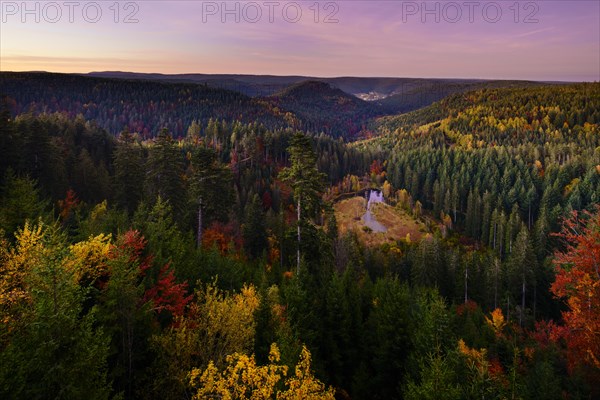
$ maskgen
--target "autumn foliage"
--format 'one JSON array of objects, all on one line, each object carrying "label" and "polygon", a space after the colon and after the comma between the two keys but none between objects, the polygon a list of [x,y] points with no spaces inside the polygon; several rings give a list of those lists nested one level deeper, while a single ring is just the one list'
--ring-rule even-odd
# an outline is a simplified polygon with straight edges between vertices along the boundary
[{"label": "autumn foliage", "polygon": [[580,363],[587,365],[595,370],[596,376],[600,377],[600,223],[600,209],[594,214],[587,212],[581,215],[574,211],[572,216],[564,221],[563,228],[558,237],[562,238],[566,244],[565,250],[556,252],[555,256],[556,278],[551,288],[553,295],[566,300],[568,310],[563,313],[564,327],[560,331],[566,340],[568,351],[569,364],[571,368]]},{"label": "autumn foliage", "polygon": [[278,346],[273,342],[269,355],[269,364],[264,366],[257,365],[255,357],[237,353],[227,356],[227,367],[221,373],[211,361],[205,370],[193,369],[190,375],[191,384],[198,389],[192,399],[218,398],[231,399],[250,399],[254,400],[265,399],[291,400],[295,399],[334,400],[334,390],[325,386],[322,382],[315,378],[311,370],[311,355],[307,348],[303,347],[300,355],[300,359],[295,369],[295,375],[285,380],[286,391],[276,390],[288,373],[288,367],[280,364],[280,352]]},{"label": "autumn foliage", "polygon": [[180,316],[184,314],[185,307],[192,297],[191,295],[187,295],[187,283],[177,283],[173,270],[168,263],[161,268],[155,285],[146,291],[144,296],[144,300],[153,302],[153,309],[160,313],[165,310],[171,313],[172,316]]}]

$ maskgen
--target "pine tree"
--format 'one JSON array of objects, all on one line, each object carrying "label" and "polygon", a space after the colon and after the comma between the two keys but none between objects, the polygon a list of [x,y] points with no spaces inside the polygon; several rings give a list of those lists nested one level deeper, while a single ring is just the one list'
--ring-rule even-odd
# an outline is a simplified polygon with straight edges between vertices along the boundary
[{"label": "pine tree", "polygon": [[218,162],[216,153],[213,149],[200,145],[192,151],[190,170],[190,203],[197,207],[197,232],[196,239],[198,248],[202,243],[202,236],[203,228],[211,220],[226,220],[228,216],[229,210],[233,202],[232,177],[231,170],[226,166]]},{"label": "pine tree", "polygon": [[247,206],[246,218],[243,227],[243,232],[244,246],[247,254],[253,259],[259,258],[267,247],[267,235],[265,223],[265,215],[262,209],[258,195],[255,194],[251,202]]},{"label": "pine tree", "polygon": [[291,185],[294,191],[294,197],[297,203],[297,217],[298,221],[297,232],[298,249],[297,250],[297,272],[299,272],[300,264],[301,226],[304,218],[314,214],[317,208],[324,186],[325,174],[319,172],[316,166],[316,154],[312,148],[312,144],[309,137],[301,133],[296,133],[291,140],[289,149],[291,165],[280,172],[280,178]]},{"label": "pine tree", "polygon": [[41,216],[47,205],[46,201],[42,201],[36,182],[26,177],[22,178],[17,177],[10,168],[5,175],[4,180],[4,184],[0,193],[2,192],[0,210],[0,229],[11,235],[28,220],[33,221]]},{"label": "pine tree", "polygon": [[117,205],[126,209],[130,215],[134,212],[142,198],[144,183],[144,161],[141,147],[135,140],[132,135],[126,127],[119,137],[119,141],[114,154],[114,192]]},{"label": "pine tree", "polygon": [[179,150],[167,130],[164,128],[155,140],[154,144],[150,147],[147,165],[146,180],[147,203],[154,204],[159,196],[165,201],[168,201],[172,207],[177,221],[181,222],[183,219],[185,195],[183,177],[184,170],[183,163],[183,158]]},{"label": "pine tree", "polygon": [[3,97],[0,101],[0,186],[9,167],[17,168],[22,155],[22,137],[16,134],[13,120],[12,120],[8,106],[8,97]]},{"label": "pine tree", "polygon": [[521,224],[521,228],[518,234],[512,251],[508,260],[509,270],[509,283],[513,293],[520,293],[521,301],[519,320],[521,327],[523,323],[523,315],[526,304],[526,291],[528,285],[533,285],[534,281],[536,261],[534,250],[530,239],[529,232],[525,224]]}]

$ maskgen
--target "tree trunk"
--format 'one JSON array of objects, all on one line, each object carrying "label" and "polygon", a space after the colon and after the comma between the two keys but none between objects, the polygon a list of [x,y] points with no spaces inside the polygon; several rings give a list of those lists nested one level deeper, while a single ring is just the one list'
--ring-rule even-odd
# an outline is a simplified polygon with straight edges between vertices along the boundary
[{"label": "tree trunk", "polygon": [[494,309],[498,308],[497,307],[497,303],[498,283],[498,261],[494,260],[495,273],[494,280]]},{"label": "tree trunk", "polygon": [[300,258],[301,258],[300,254],[301,234],[301,228],[300,224],[301,216],[301,198],[300,194],[298,198],[297,211],[297,239],[298,243],[297,254],[297,268],[296,273],[299,274],[300,268]]},{"label": "tree trunk", "polygon": [[522,301],[520,313],[520,326],[522,326],[523,315],[525,306],[525,278],[523,275],[522,290]]},{"label": "tree trunk", "polygon": [[533,320],[535,321],[536,308],[537,298],[537,284],[534,284],[533,287]]},{"label": "tree trunk", "polygon": [[464,300],[466,304],[468,300],[468,266],[466,266],[465,271],[465,285]]},{"label": "tree trunk", "polygon": [[197,249],[201,248],[202,242],[202,197],[199,198],[198,215],[198,219],[197,238]]}]

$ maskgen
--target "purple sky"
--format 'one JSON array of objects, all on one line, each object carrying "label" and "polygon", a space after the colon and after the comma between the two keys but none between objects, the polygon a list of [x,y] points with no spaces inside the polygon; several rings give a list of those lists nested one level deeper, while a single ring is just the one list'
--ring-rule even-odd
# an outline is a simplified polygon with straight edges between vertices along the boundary
[{"label": "purple sky", "polygon": [[[1,1],[0,70],[42,70],[64,72],[84,72],[106,70],[173,73],[229,73],[328,76],[381,76],[600,81],[600,1],[459,1],[455,2],[365,1],[230,1],[146,1],[128,2],[102,1],[76,1],[77,6],[67,6],[62,2],[26,1],[27,13],[19,1]],[[125,23],[125,17],[133,12],[137,22]],[[333,12],[328,23],[324,21]]]}]

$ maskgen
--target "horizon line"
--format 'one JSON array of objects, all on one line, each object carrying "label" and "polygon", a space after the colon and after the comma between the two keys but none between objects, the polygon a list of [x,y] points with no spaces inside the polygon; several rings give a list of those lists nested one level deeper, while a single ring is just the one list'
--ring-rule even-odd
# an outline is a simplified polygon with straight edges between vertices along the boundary
[{"label": "horizon line", "polygon": [[333,79],[355,78],[368,79],[411,79],[434,80],[457,80],[480,81],[510,81],[527,82],[550,83],[598,83],[600,80],[537,80],[522,78],[494,78],[472,77],[435,77],[413,76],[383,76],[371,75],[367,76],[361,75],[317,76],[294,74],[287,74],[279,75],[268,73],[264,74],[248,73],[217,73],[195,72],[170,73],[160,72],[143,72],[119,70],[94,70],[87,72],[70,72],[39,70],[0,70],[0,73],[41,73],[71,75],[85,75],[115,73],[139,75],[161,75],[166,77],[173,76],[195,75],[216,76],[248,76],[286,78],[294,78]]}]

